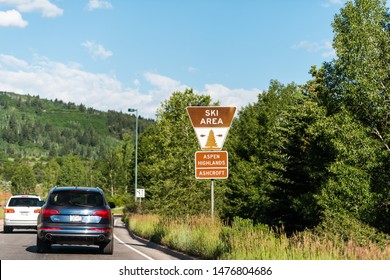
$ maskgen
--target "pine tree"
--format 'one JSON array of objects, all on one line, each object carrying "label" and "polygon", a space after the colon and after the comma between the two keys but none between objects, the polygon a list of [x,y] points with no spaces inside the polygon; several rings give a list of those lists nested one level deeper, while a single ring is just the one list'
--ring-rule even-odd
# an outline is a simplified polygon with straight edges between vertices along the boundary
[{"label": "pine tree", "polygon": [[219,150],[221,149],[217,147],[219,146],[217,145],[214,133],[215,132],[211,129],[208,136],[207,141],[205,145],[205,150]]}]

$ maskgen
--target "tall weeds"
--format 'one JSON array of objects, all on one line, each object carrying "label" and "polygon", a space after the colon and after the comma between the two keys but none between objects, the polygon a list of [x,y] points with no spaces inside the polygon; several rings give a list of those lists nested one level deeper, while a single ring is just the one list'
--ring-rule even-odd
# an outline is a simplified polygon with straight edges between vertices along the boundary
[{"label": "tall weeds", "polygon": [[202,259],[251,260],[265,259],[280,260],[358,260],[390,260],[390,245],[387,238],[378,243],[370,241],[362,244],[352,239],[348,240],[324,233],[320,234],[308,230],[288,236],[281,230],[276,231],[264,225],[253,225],[251,220],[235,218],[232,225],[224,225],[220,220],[202,216],[190,216],[183,218],[171,219],[153,215],[132,214],[127,216],[130,229],[136,234],[153,241]]}]

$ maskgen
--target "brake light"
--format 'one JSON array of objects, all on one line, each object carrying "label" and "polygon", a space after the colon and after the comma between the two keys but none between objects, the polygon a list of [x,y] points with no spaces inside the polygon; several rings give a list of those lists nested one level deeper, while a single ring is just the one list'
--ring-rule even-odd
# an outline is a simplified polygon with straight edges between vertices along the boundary
[{"label": "brake light", "polygon": [[40,230],[45,231],[52,231],[61,230],[61,228],[55,227],[44,227],[40,228]]},{"label": "brake light", "polygon": [[59,211],[55,209],[42,209],[42,213],[41,211],[43,217],[48,217],[46,218],[53,216],[51,215],[55,215],[59,214]]},{"label": "brake light", "polygon": [[110,211],[108,210],[97,210],[95,211],[94,211],[93,215],[96,216],[98,216],[102,218],[110,218]]},{"label": "brake light", "polygon": [[109,228],[90,228],[91,231],[98,231],[102,232],[107,233],[111,232],[111,229]]},{"label": "brake light", "polygon": [[34,212],[35,213],[40,213],[40,207],[39,209],[35,209]]},{"label": "brake light", "polygon": [[5,211],[5,213],[15,213],[15,210],[12,208],[6,208]]}]

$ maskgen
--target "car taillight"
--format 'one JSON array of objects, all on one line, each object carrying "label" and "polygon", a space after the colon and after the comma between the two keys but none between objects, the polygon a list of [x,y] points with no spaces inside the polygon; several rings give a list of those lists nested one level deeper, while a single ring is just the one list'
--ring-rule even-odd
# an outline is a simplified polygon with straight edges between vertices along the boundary
[{"label": "car taillight", "polygon": [[91,231],[97,231],[107,233],[111,232],[111,229],[109,228],[90,228]]},{"label": "car taillight", "polygon": [[43,217],[52,217],[50,216],[55,215],[59,214],[59,211],[55,209],[42,209],[42,213],[41,211]]},{"label": "car taillight", "polygon": [[57,227],[41,227],[40,230],[45,231],[52,231],[61,230],[61,228]]},{"label": "car taillight", "polygon": [[95,211],[94,211],[93,215],[96,216],[98,216],[102,218],[110,218],[110,211],[108,210],[97,210]]},{"label": "car taillight", "polygon": [[5,213],[15,213],[15,210],[12,208],[6,208],[5,211]]},{"label": "car taillight", "polygon": [[40,213],[40,210],[42,209],[36,209],[35,208],[34,213]]}]

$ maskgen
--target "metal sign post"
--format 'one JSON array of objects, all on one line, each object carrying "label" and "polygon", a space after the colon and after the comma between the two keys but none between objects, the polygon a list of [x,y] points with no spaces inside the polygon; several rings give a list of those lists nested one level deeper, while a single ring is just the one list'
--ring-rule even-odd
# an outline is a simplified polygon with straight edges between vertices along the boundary
[{"label": "metal sign post", "polygon": [[214,179],[211,179],[211,215],[213,219],[214,217]]}]

